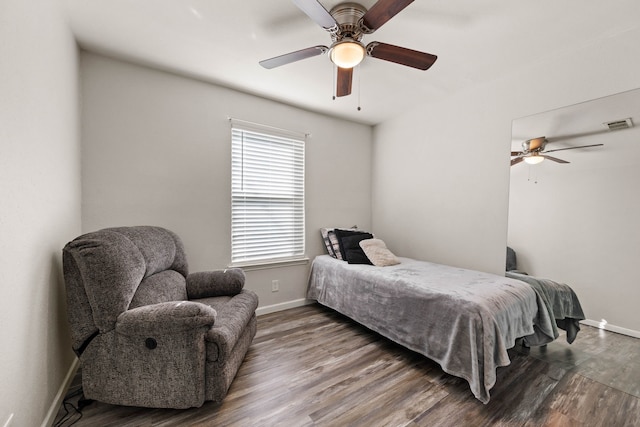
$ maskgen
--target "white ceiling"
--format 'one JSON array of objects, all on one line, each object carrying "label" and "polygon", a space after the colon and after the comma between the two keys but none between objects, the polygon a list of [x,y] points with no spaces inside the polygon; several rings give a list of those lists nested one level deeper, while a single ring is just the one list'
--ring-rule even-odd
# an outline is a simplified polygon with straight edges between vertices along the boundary
[{"label": "white ceiling", "polygon": [[[438,61],[426,72],[367,57],[354,74],[353,95],[333,100],[333,68],[328,58],[322,55],[270,70],[258,66],[260,60],[312,46],[330,44],[330,36],[309,18],[290,0],[64,0],[71,27],[82,48],[176,72],[311,110],[369,124],[375,124],[422,103],[448,96],[466,87],[497,78],[523,67],[533,67],[544,58],[553,57],[575,49],[585,48],[599,40],[638,27],[640,4],[637,0],[540,0],[527,2],[508,0],[416,0],[372,35],[365,36],[363,42],[380,41],[438,55]],[[320,0],[328,11],[341,1]],[[370,8],[376,0],[359,0],[363,6]]]}]

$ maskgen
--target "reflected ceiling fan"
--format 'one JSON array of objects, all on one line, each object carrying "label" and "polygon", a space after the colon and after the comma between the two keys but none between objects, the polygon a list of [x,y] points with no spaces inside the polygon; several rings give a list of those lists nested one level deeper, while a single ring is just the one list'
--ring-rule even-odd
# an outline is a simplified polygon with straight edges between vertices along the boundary
[{"label": "reflected ceiling fan", "polygon": [[522,144],[522,151],[511,151],[511,156],[516,158],[511,158],[511,166],[515,165],[523,161],[529,164],[536,164],[540,163],[546,159],[559,163],[571,163],[569,162],[546,154],[548,153],[567,150],[578,149],[600,146],[604,144],[595,144],[549,150],[545,150],[546,144],[550,142],[546,137],[539,137],[524,141]]},{"label": "reflected ceiling fan", "polygon": [[328,11],[316,0],[292,0],[295,4],[315,22],[331,35],[332,43],[330,47],[319,45],[260,61],[260,65],[265,68],[270,69],[301,60],[327,53],[332,62],[338,67],[336,94],[339,97],[350,95],[352,86],[353,68],[357,65],[367,56],[404,65],[421,70],[426,70],[431,67],[436,60],[438,56],[376,41],[370,43],[365,46],[362,42],[363,36],[374,32],[415,0],[379,0],[368,10],[360,4],[351,2],[340,3]]}]

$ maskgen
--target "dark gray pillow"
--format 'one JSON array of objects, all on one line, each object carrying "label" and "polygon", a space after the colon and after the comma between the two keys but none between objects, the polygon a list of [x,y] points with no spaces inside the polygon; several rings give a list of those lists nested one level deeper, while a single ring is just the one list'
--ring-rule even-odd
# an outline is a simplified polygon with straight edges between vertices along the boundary
[{"label": "dark gray pillow", "polygon": [[350,264],[371,264],[370,260],[367,257],[359,244],[360,241],[373,238],[372,234],[367,232],[342,230],[336,229],[335,232],[337,238],[338,238],[342,259],[347,261]]}]

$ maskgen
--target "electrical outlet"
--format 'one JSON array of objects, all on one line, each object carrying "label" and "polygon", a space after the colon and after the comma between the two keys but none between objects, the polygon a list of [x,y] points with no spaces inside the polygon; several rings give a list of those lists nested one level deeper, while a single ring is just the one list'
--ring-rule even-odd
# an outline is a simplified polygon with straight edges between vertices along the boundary
[{"label": "electrical outlet", "polygon": [[278,292],[279,290],[279,280],[272,280],[272,292]]}]

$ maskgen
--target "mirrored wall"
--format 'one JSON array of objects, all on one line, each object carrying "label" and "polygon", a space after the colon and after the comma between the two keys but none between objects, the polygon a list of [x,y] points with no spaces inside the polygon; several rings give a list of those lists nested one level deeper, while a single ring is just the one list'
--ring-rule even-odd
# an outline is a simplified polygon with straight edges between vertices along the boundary
[{"label": "mirrored wall", "polygon": [[[511,167],[508,243],[517,253],[518,268],[531,274],[569,284],[581,299],[587,318],[609,328],[633,335],[640,332],[640,318],[637,314],[637,303],[640,299],[640,281],[635,270],[640,261],[640,89],[638,89],[514,120],[512,128],[512,151],[522,152],[529,146],[535,147],[537,142],[521,145],[525,141],[545,137],[542,155],[552,156],[535,165],[522,160]],[[632,127],[625,128],[620,121],[628,123]],[[618,126],[622,129],[609,130]]]}]

